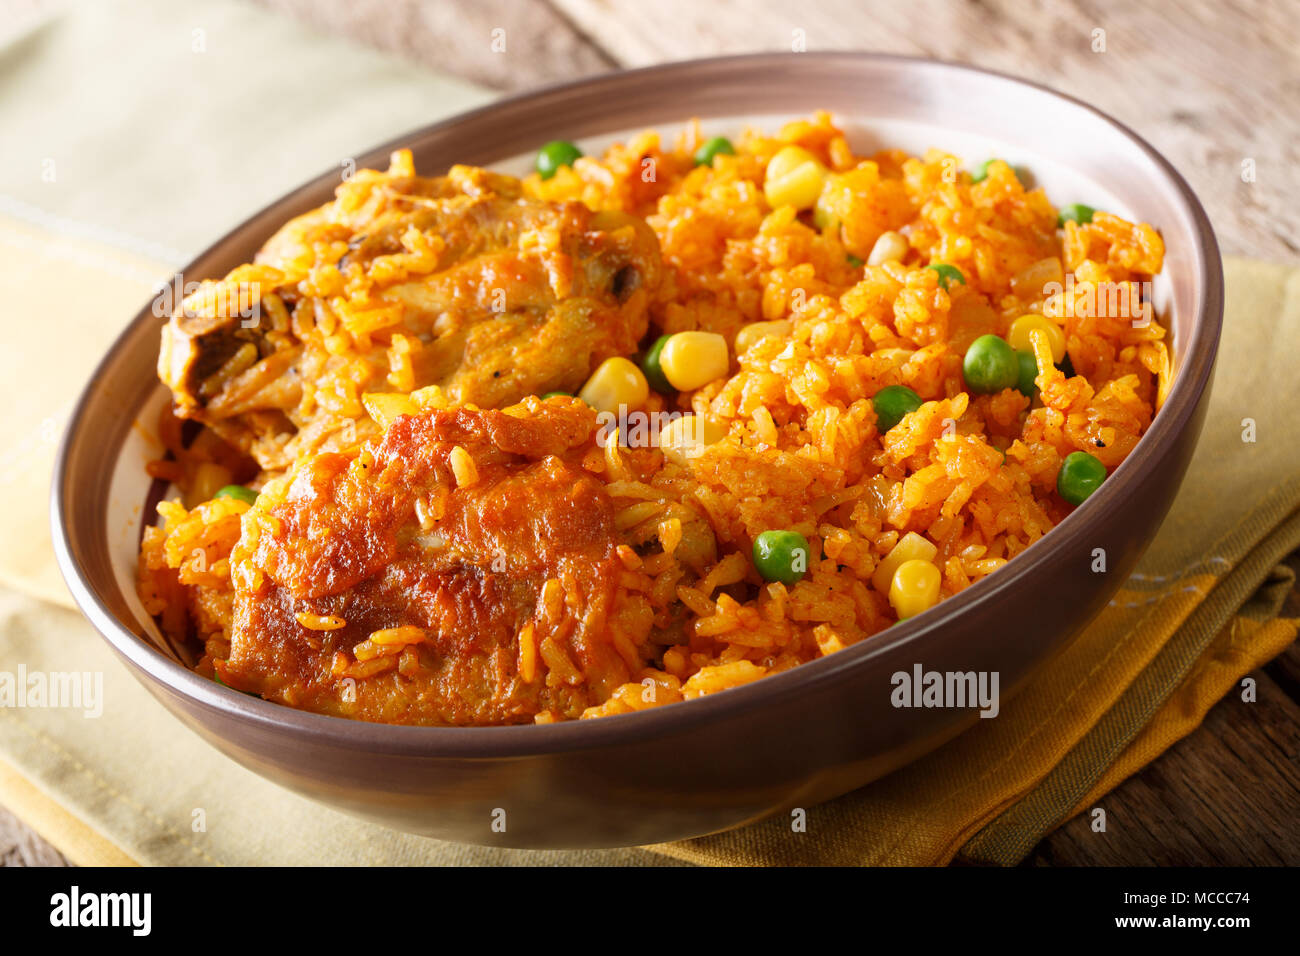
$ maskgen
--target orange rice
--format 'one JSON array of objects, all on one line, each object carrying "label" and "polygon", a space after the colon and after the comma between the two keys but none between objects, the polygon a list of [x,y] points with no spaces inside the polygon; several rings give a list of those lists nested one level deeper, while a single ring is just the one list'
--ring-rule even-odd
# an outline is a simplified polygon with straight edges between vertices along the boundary
[{"label": "orange rice", "polygon": [[[710,165],[693,165],[703,134],[693,125],[670,147],[649,131],[543,179],[534,174],[523,180],[527,196],[643,216],[659,239],[665,274],[650,304],[650,339],[693,328],[722,334],[730,345],[730,372],[694,391],[668,397],[652,392],[644,411],[691,411],[716,423],[725,435],[689,461],[674,462],[652,449],[604,448],[583,459],[615,504],[630,582],[654,620],[623,647],[636,663],[627,682],[588,704],[582,717],[624,713],[738,686],[865,641],[897,622],[880,564],[905,534],[916,533],[932,544],[944,599],[992,573],[1043,536],[1072,509],[1055,491],[1063,457],[1084,450],[1113,470],[1130,453],[1151,422],[1172,376],[1166,334],[1137,286],[1161,270],[1164,244],[1154,228],[1099,211],[1089,224],[1057,226],[1057,210],[1041,190],[1026,190],[1010,165],[995,160],[978,184],[948,153],[856,155],[827,113],[767,134],[749,130]],[[203,437],[186,448],[169,426],[174,460],[155,465],[155,473],[178,483],[187,501],[161,504],[162,526],[146,529],[140,568],[140,595],[168,634],[197,635],[206,649],[197,666],[205,674],[230,650],[231,553],[250,506],[209,494],[241,470]],[[1045,316],[1063,332],[1073,376],[1054,365],[1045,335],[1034,336],[1039,395],[1033,400],[1014,389],[978,396],[966,390],[961,361],[968,346],[984,333],[1006,336],[1012,320],[1029,313]],[[816,214],[768,206],[763,187],[768,160],[791,143],[809,150],[832,173]],[[810,544],[809,572],[792,586],[762,579],[750,558],[754,539],[771,528],[798,531]],[[925,403],[882,436],[871,397],[889,385],[907,385]],[[902,260],[863,266],[886,230],[907,240]],[[520,668],[530,676],[549,667],[529,633],[520,635]],[[943,262],[958,268],[966,281],[944,287],[928,264]],[[252,482],[282,495],[281,472],[263,472]],[[361,442],[387,424],[358,412]],[[416,395],[413,410],[444,405],[437,395]],[[401,380],[400,341],[388,385]],[[474,460],[463,458],[464,480],[474,481]],[[309,268],[304,283],[327,281]]]}]

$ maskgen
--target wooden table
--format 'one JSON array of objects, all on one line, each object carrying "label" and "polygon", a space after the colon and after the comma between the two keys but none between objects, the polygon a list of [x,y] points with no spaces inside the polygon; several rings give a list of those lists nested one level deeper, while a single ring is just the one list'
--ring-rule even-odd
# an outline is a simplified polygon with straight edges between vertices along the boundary
[{"label": "wooden table", "polygon": [[[533,0],[257,0],[307,22],[493,88],[515,90],[620,68],[734,52],[788,50],[800,30],[808,49],[869,49],[956,60],[1017,74],[1091,101],[1139,131],[1183,172],[1210,213],[1224,252],[1293,262],[1300,258],[1300,217],[1294,214],[1300,175],[1300,18],[1288,4],[1257,0],[1144,3],[1079,0],[802,0]],[[1232,694],[1212,710],[1201,728],[1105,798],[1109,832],[1095,835],[1081,816],[1042,841],[1027,865],[1095,864],[1300,864],[1300,690],[1300,644],[1255,675],[1259,700],[1248,705]],[[59,863],[63,859],[20,822],[0,810],[0,863]],[[37,8],[54,0],[0,0],[0,7]],[[495,29],[505,29],[506,53],[493,53],[490,44]],[[1292,592],[1286,613],[1300,616],[1300,592]],[[1242,182],[1242,163],[1253,160],[1255,182]],[[1300,556],[1288,562],[1300,574]]]}]

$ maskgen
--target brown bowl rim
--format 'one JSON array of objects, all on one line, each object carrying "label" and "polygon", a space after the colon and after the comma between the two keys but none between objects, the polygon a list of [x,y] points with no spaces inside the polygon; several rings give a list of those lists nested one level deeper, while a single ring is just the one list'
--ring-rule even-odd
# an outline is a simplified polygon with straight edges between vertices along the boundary
[{"label": "brown bowl rim", "polygon": [[[554,84],[502,98],[416,129],[367,151],[365,155],[384,153],[441,129],[514,106],[538,103],[584,89],[654,81],[677,74],[730,68],[733,72],[798,69],[800,62],[866,59],[974,74],[1003,80],[1084,109],[1111,126],[1147,157],[1174,187],[1194,222],[1195,257],[1204,274],[1201,301],[1186,354],[1161,411],[1129,457],[1111,475],[1101,489],[1008,565],[926,612],[844,650],[757,681],[686,702],[592,720],[486,727],[435,727],[381,724],[302,711],[233,691],[204,678],[162,654],[122,624],[93,591],[75,557],[62,515],[71,484],[67,470],[70,439],[90,397],[90,390],[138,324],[151,318],[149,305],[129,323],[100,361],[72,412],[55,463],[51,503],[53,539],[58,563],[78,606],[113,648],[152,679],[204,708],[271,729],[307,735],[333,747],[370,753],[459,759],[523,757],[632,743],[728,715],[734,716],[797,694],[806,694],[881,655],[919,641],[951,619],[1021,584],[1049,549],[1079,545],[1091,527],[1142,481],[1146,467],[1168,449],[1190,421],[1212,376],[1222,324],[1224,283],[1217,241],[1207,215],[1190,186],[1167,159],[1129,127],[1083,100],[1007,73],[934,58],[849,50],[796,53],[755,53],[676,61]],[[202,261],[244,230],[252,221],[338,174],[333,170],[311,180],[254,213],[194,257],[192,264]]]}]

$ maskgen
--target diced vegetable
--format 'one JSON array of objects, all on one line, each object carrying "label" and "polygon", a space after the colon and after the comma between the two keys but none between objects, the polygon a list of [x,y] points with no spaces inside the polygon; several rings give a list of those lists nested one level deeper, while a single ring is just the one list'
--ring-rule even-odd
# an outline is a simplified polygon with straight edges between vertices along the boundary
[{"label": "diced vegetable", "polygon": [[769,160],[765,175],[764,192],[769,205],[774,209],[788,204],[798,210],[810,209],[814,206],[821,193],[828,173],[826,168],[812,153],[798,146],[786,146]]},{"label": "diced vegetable", "polygon": [[243,485],[235,485],[231,484],[223,487],[213,496],[216,498],[231,498],[239,500],[251,505],[255,503],[259,495],[259,493]]},{"label": "diced vegetable", "polygon": [[535,162],[535,167],[542,179],[551,179],[562,166],[572,166],[575,161],[583,155],[580,149],[574,144],[568,141],[556,140],[547,143],[538,152]]},{"label": "diced vegetable", "polygon": [[955,267],[946,263],[936,263],[925,267],[930,270],[938,273],[940,287],[946,291],[952,282],[965,285],[966,281],[962,273]]},{"label": "diced vegetable", "polygon": [[1075,451],[1066,456],[1058,472],[1057,483],[1057,491],[1065,501],[1076,506],[1082,503],[1101,486],[1107,476],[1106,466],[1093,456],[1081,451]]},{"label": "diced vegetable", "polygon": [[1035,313],[1029,313],[1019,317],[1012,322],[1006,339],[1014,350],[1033,352],[1030,332],[1037,329],[1043,331],[1048,337],[1050,344],[1054,363],[1061,362],[1066,353],[1066,342],[1064,333],[1060,326],[1045,316]]},{"label": "diced vegetable", "polygon": [[770,530],[762,533],[755,539],[753,547],[753,559],[756,568],[765,580],[790,585],[798,582],[807,572],[810,552],[807,540],[797,532],[785,530]]},{"label": "diced vegetable", "polygon": [[1073,221],[1079,224],[1087,224],[1091,222],[1095,211],[1092,207],[1081,204],[1071,204],[1060,208],[1058,215],[1058,228],[1064,228],[1065,221]]},{"label": "diced vegetable", "polygon": [[891,429],[901,421],[904,416],[919,409],[923,403],[919,395],[910,388],[900,385],[892,385],[882,389],[873,396],[872,401],[877,420],[877,429],[882,434]]},{"label": "diced vegetable", "polygon": [[900,620],[912,617],[930,608],[938,602],[941,583],[941,574],[938,568],[929,561],[916,559],[903,562],[894,573],[889,590],[889,599]]},{"label": "diced vegetable", "polygon": [[963,362],[963,373],[967,388],[978,394],[992,394],[1017,385],[1020,377],[1020,366],[1014,350],[1006,341],[996,335],[986,334],[976,339],[967,350]]},{"label": "diced vegetable", "polygon": [[592,374],[577,396],[599,412],[619,413],[620,408],[634,409],[640,408],[649,396],[649,387],[644,374],[635,364],[625,357],[617,356],[605,360]]},{"label": "diced vegetable", "polygon": [[876,266],[892,261],[901,261],[905,256],[910,248],[907,239],[902,234],[895,231],[886,231],[880,235],[873,246],[867,261],[869,265]]},{"label": "diced vegetable", "polygon": [[687,331],[674,334],[664,343],[660,352],[660,364],[665,377],[672,387],[682,391],[694,390],[727,374],[730,360],[726,339],[719,334],[701,331]]},{"label": "diced vegetable", "polygon": [[733,155],[735,151],[731,141],[725,137],[717,136],[711,138],[698,147],[693,156],[695,165],[712,165],[714,158],[718,155]]}]

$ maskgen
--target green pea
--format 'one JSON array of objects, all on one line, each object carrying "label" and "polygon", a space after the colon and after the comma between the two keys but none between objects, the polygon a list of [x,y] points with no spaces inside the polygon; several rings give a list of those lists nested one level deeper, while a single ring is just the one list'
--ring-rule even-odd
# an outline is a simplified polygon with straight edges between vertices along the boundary
[{"label": "green pea", "polygon": [[213,498],[233,498],[244,502],[250,505],[254,504],[258,497],[259,493],[245,486],[232,484],[222,487]]},{"label": "green pea", "polygon": [[1008,388],[1016,387],[1020,377],[1020,364],[1012,347],[998,335],[986,334],[975,340],[968,349],[963,360],[963,373],[967,388],[978,394],[993,394]]},{"label": "green pea", "polygon": [[770,530],[762,533],[755,539],[753,547],[753,560],[756,568],[765,580],[791,585],[799,581],[807,573],[810,553],[807,540],[798,532],[783,530]]},{"label": "green pea", "polygon": [[854,268],[862,268],[865,264],[864,260],[852,254],[848,254],[845,259],[849,265]]},{"label": "green pea", "polygon": [[708,140],[698,147],[693,157],[695,165],[712,165],[714,157],[721,154],[734,155],[735,151],[731,141],[725,137],[717,136]]},{"label": "green pea", "polygon": [[990,164],[995,161],[995,158],[989,158],[978,164],[971,173],[971,184],[980,182],[987,178]]},{"label": "green pea", "polygon": [[1070,504],[1079,505],[1101,486],[1107,476],[1106,466],[1092,455],[1077,450],[1066,456],[1059,470],[1057,480],[1057,490],[1061,497]]},{"label": "green pea", "polygon": [[[1004,161],[994,157],[985,160],[974,168],[971,174],[971,183],[974,184],[982,181],[988,177],[990,164],[996,161]],[[1029,171],[1021,167],[1010,167],[1013,173],[1021,184],[1027,188],[1027,184],[1033,180]]]},{"label": "green pea", "polygon": [[1071,204],[1061,208],[1058,213],[1058,228],[1064,228],[1065,221],[1073,221],[1079,224],[1086,224],[1092,221],[1095,211],[1092,207],[1081,204]]},{"label": "green pea", "polygon": [[543,179],[551,179],[562,166],[572,166],[575,160],[583,155],[580,149],[570,141],[556,140],[547,143],[539,151],[536,157],[535,164],[536,169]]},{"label": "green pea", "polygon": [[1024,351],[1016,351],[1019,368],[1019,377],[1015,388],[1028,397],[1033,398],[1037,391],[1035,380],[1038,373],[1036,358],[1032,352]]},{"label": "green pea", "polygon": [[946,291],[949,287],[950,283],[954,281],[965,286],[966,281],[962,273],[955,267],[949,264],[943,263],[937,263],[924,267],[935,272],[939,275],[939,285]]},{"label": "green pea", "polygon": [[539,397],[544,401],[554,397],[572,397],[573,394],[565,391],[557,390],[546,392]]},{"label": "green pea", "polygon": [[883,434],[899,423],[904,416],[919,409],[923,402],[918,394],[906,386],[894,385],[883,388],[873,396],[872,401],[877,420],[877,429]]},{"label": "green pea", "polygon": [[666,376],[662,368],[662,352],[671,335],[661,335],[648,349],[642,362],[641,367],[648,383],[653,389],[661,393],[670,393],[675,391]]}]

